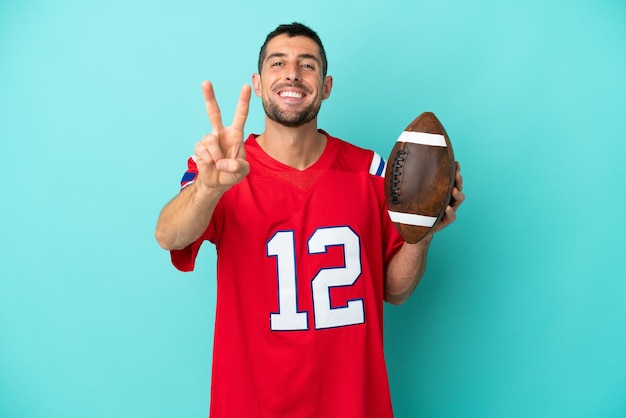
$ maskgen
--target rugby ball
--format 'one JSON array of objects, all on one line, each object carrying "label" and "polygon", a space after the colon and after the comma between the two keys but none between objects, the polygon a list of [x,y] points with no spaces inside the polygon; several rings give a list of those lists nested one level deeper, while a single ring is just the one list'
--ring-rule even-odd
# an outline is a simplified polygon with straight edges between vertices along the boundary
[{"label": "rugby ball", "polygon": [[443,216],[446,208],[450,201],[455,177],[456,166],[452,146],[444,127],[432,112],[424,112],[411,122],[398,138],[388,157],[385,175],[385,189],[387,208],[391,219],[401,236],[409,243],[416,243],[426,236],[429,232]]}]

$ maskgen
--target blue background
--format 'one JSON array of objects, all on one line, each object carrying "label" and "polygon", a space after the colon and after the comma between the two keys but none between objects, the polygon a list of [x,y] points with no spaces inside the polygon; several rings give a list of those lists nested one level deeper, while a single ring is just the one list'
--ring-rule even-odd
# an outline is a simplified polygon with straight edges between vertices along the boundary
[{"label": "blue background", "polygon": [[[472,1],[297,2],[96,0],[3,1],[0,9],[0,418],[205,417],[208,411],[215,288],[213,247],[203,246],[195,274],[177,273],[152,236],[159,209],[177,192],[179,179],[194,145],[209,129],[199,85],[203,79],[213,80],[226,122],[230,121],[241,84],[250,82],[262,40],[278,24],[297,20],[313,26],[324,40],[335,85],[331,97],[322,107],[319,125],[333,134],[386,156],[400,131],[421,111],[434,111],[446,127],[462,165],[467,199],[454,226],[442,232],[433,240],[426,276],[408,303],[400,307],[387,306],[386,346],[392,393],[397,417],[626,417],[626,270],[624,204],[626,133],[626,4],[622,0],[509,2],[492,0]],[[260,100],[254,96],[247,131],[260,132],[264,128]]]}]

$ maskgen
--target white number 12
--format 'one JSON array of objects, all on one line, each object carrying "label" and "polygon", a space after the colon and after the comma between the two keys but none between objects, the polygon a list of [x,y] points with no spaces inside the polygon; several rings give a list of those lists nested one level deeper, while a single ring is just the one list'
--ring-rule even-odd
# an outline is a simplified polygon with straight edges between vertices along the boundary
[{"label": "white number 12", "polygon": [[[360,241],[358,236],[350,227],[339,227],[319,228],[308,241],[308,254],[316,254],[325,253],[328,246],[343,246],[345,266],[325,268],[319,270],[311,282],[315,329],[321,329],[353,325],[364,323],[363,299],[348,300],[346,307],[331,307],[330,289],[334,287],[352,286],[361,275]],[[277,263],[279,313],[270,313],[270,328],[275,331],[304,330],[308,329],[308,311],[298,312],[298,306],[294,231],[279,231],[267,242],[267,255],[276,257]]]}]

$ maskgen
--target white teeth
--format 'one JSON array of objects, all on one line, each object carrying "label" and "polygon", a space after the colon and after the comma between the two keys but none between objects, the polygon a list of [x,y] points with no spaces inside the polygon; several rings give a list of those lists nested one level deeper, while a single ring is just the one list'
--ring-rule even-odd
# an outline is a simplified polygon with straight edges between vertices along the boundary
[{"label": "white teeth", "polygon": [[280,93],[280,96],[283,97],[301,98],[304,96],[300,93],[289,91],[285,91]]}]

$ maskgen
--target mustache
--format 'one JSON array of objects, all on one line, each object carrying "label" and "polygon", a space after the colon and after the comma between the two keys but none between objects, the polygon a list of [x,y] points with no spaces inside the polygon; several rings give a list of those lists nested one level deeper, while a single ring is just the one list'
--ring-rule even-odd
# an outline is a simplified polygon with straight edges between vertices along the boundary
[{"label": "mustache", "polygon": [[293,82],[289,83],[282,83],[275,86],[273,90],[275,92],[282,89],[287,88],[295,88],[299,89],[303,91],[307,94],[311,94],[312,92],[309,88],[302,84],[298,82]]}]

